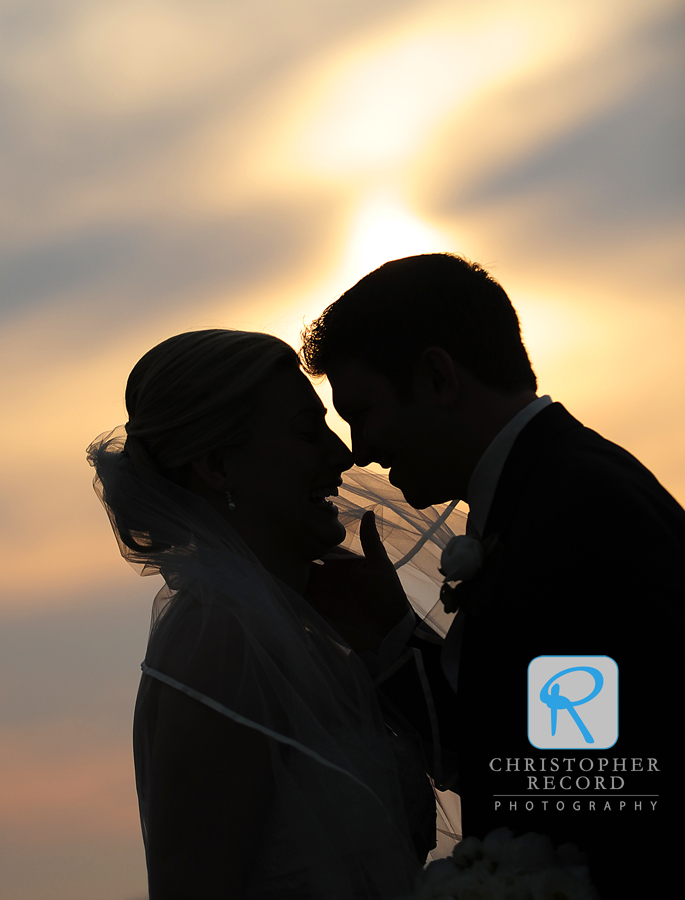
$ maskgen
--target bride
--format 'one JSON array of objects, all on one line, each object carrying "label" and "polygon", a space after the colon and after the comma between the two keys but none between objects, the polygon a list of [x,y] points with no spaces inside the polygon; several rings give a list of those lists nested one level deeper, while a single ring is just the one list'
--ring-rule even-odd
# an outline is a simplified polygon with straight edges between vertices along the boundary
[{"label": "bride", "polygon": [[[342,541],[346,532],[331,501],[352,461],[349,450],[325,424],[325,409],[299,367],[296,351],[270,335],[209,329],[178,335],[153,348],[134,367],[126,388],[127,425],[95,440],[88,452],[98,490],[125,558],[145,574],[161,572],[167,586],[157,597],[134,719],[136,779],[148,868],[150,900],[226,900],[230,898],[310,898],[314,900],[400,897],[409,893],[416,873],[436,839],[435,799],[419,753],[396,725],[387,726],[371,678],[359,655],[304,598],[311,563]],[[406,614],[406,601],[400,591],[386,606],[386,631]]]}]

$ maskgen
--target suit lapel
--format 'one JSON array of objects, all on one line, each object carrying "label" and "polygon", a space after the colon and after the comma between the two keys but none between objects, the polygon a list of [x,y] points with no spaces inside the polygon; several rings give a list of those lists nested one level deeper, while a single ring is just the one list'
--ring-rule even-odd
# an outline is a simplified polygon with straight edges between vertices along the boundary
[{"label": "suit lapel", "polygon": [[542,410],[523,428],[513,445],[501,473],[485,525],[483,537],[495,534],[504,542],[512,519],[519,505],[525,503],[527,489],[533,480],[544,479],[551,465],[550,445],[560,433],[583,426],[559,403],[554,403]]},{"label": "suit lapel", "polygon": [[527,496],[535,485],[546,479],[551,472],[554,455],[551,451],[551,444],[561,432],[584,427],[567,412],[561,404],[554,403],[541,411],[529,422],[517,437],[503,468],[484,529],[483,541],[492,541],[494,546],[486,557],[482,569],[473,579],[461,583],[457,588],[457,599],[460,610],[470,616],[479,617],[488,607],[495,597],[495,589],[505,562],[508,533],[517,513],[526,503]]}]

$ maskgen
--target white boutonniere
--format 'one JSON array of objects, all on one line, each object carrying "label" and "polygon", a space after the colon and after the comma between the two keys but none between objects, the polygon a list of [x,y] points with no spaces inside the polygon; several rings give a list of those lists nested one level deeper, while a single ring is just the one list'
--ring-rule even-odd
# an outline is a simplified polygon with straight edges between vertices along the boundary
[{"label": "white boutonniere", "polygon": [[485,558],[494,547],[498,540],[497,535],[491,535],[483,542],[472,536],[463,534],[453,537],[443,551],[441,558],[440,572],[446,578],[439,594],[447,613],[455,612],[459,606],[455,589],[456,584],[473,579],[482,568]]}]

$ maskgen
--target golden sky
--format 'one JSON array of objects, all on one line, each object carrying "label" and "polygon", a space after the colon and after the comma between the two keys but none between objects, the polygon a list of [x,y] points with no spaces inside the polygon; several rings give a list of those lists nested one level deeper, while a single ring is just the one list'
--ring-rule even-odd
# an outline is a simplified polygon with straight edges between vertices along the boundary
[{"label": "golden sky", "polygon": [[428,251],[456,251],[483,264],[500,280],[517,308],[542,391],[563,402],[576,417],[637,455],[681,502],[685,502],[685,308],[683,304],[682,7],[676,0],[500,0],[433,2],[383,0],[0,0],[0,71],[4,109],[0,164],[4,219],[0,281],[2,396],[2,531],[0,749],[4,877],[11,900],[133,900],[144,895],[144,873],[129,752],[130,717],[155,579],[140,580],[117,555],[110,529],[91,489],[83,451],[92,438],[124,421],[123,386],[133,363],[152,345],[179,331],[212,326],[268,330],[296,344],[300,328],[362,275],[387,259]]}]

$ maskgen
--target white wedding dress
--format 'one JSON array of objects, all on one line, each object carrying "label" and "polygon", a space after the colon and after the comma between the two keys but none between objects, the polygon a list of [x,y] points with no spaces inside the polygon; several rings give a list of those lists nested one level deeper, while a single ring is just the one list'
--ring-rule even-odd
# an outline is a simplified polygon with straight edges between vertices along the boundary
[{"label": "white wedding dress", "polygon": [[[394,900],[410,893],[419,862],[415,847],[431,848],[435,831],[435,801],[420,753],[407,736],[387,728],[370,675],[359,658],[303,598],[268,574],[226,522],[200,498],[133,464],[122,451],[125,436],[120,432],[101,437],[88,450],[97,474],[96,483],[125,557],[144,574],[161,571],[169,588],[157,600],[136,711],[134,737],[137,785],[144,836],[147,826],[156,683],[162,682],[182,691],[238,723],[261,732],[270,741],[273,791],[248,898],[306,900]],[[360,513],[357,503],[351,500],[345,514]],[[444,526],[435,512],[436,532]]]}]

